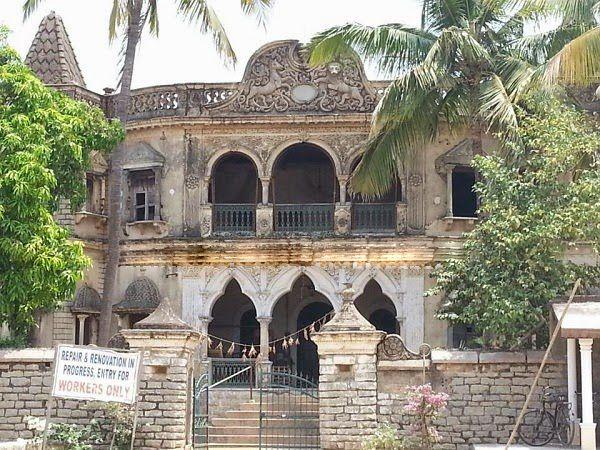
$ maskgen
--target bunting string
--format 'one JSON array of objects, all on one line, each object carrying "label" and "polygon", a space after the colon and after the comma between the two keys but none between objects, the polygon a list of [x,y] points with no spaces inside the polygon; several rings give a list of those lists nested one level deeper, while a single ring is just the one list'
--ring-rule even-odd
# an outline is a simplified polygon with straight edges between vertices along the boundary
[{"label": "bunting string", "polygon": [[[306,341],[310,341],[310,335],[316,332],[334,316],[335,312],[333,310],[306,326],[282,337],[269,341],[268,345],[270,354],[276,354],[278,346],[285,351],[291,347],[299,345],[301,336]],[[246,344],[226,339],[208,333],[207,337],[208,349],[222,352],[225,347],[227,347],[226,356],[233,356],[236,350],[240,350],[242,360],[256,357],[259,353],[253,344]]]}]

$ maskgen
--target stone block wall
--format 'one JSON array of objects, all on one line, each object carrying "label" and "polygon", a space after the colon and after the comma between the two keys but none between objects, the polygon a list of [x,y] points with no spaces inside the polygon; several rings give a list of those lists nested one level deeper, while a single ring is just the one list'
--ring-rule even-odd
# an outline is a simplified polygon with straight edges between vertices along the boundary
[{"label": "stone block wall", "polygon": [[[25,349],[23,350],[5,350],[0,352],[0,442],[14,440],[18,438],[28,439],[33,437],[32,431],[28,430],[25,418],[29,416],[43,418],[46,413],[46,407],[52,383],[52,364],[54,352],[52,349]],[[86,407],[85,402],[55,399],[53,403],[52,415],[53,419],[59,418],[63,423],[85,423],[97,415],[95,411]]]},{"label": "stone block wall", "polygon": [[[448,405],[437,424],[442,440],[442,448],[450,450],[468,450],[474,444],[506,443],[543,357],[542,352],[512,353],[491,353],[434,351],[430,365],[426,373],[426,381],[431,383],[434,389],[448,393],[450,397]],[[378,423],[394,423],[403,431],[408,418],[402,415],[402,407],[404,403],[403,386],[422,383],[422,375],[420,370],[403,367],[399,363],[396,369],[387,360],[385,369],[379,363],[378,374]],[[566,367],[562,360],[551,359],[545,367],[538,386],[551,386],[566,392]],[[537,406],[539,397],[535,395],[532,407]]]}]

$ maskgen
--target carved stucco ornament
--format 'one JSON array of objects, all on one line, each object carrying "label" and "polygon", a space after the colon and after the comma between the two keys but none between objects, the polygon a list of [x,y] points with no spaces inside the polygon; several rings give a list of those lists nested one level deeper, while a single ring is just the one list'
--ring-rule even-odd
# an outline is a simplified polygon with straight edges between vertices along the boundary
[{"label": "carved stucco ornament", "polygon": [[310,67],[298,41],[279,41],[267,45],[258,50],[251,58],[248,64],[237,94],[214,109],[245,113],[296,113],[319,112],[323,113],[340,112],[372,112],[377,102],[377,94],[365,76],[362,65],[357,58],[349,57],[322,66]]},{"label": "carved stucco ornament", "polygon": [[418,352],[414,352],[408,349],[399,335],[395,334],[388,334],[382,342],[379,343],[377,351],[378,359],[391,361],[402,360],[418,360],[428,358],[431,353],[431,347],[427,344],[422,344],[419,348]]}]

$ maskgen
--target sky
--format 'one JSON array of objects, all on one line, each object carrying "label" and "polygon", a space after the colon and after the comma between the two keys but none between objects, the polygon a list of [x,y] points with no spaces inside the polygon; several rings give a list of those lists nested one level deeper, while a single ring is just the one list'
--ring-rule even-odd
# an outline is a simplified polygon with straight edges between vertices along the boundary
[{"label": "sky", "polygon": [[[238,64],[233,68],[225,66],[216,53],[209,37],[201,35],[196,26],[183,21],[176,13],[175,1],[159,0],[160,32],[158,39],[147,34],[143,36],[135,64],[133,87],[189,82],[228,82],[240,80],[249,57],[263,44],[279,39],[296,39],[306,43],[315,33],[332,26],[355,21],[369,26],[392,22],[400,22],[417,27],[420,23],[420,2],[416,0],[276,0],[265,28],[258,25],[254,18],[245,16],[241,13],[238,0],[212,0],[211,4],[220,16],[238,57]],[[104,87],[115,87],[117,82],[120,42],[108,43],[108,22],[112,0],[44,0],[36,13],[23,23],[22,8],[23,0],[0,0],[0,23],[8,26],[12,32],[8,41],[21,55],[25,56],[42,18],[52,10],[62,16],[88,87],[100,93]],[[367,67],[367,75],[372,79],[380,78],[374,69]]]}]

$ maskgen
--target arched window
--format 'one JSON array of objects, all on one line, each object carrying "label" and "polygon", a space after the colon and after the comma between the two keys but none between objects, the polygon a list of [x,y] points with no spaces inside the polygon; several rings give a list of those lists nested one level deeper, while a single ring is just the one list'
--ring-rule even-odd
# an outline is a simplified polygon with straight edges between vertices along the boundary
[{"label": "arched window", "polygon": [[303,143],[294,145],[286,149],[277,159],[274,167],[271,194],[271,200],[275,206],[275,230],[283,232],[298,232],[333,231],[333,221],[334,205],[338,196],[338,192],[334,164],[325,151],[315,145]]},{"label": "arched window", "polygon": [[370,280],[366,285],[362,294],[354,302],[357,309],[376,329],[390,333],[400,333],[397,323],[396,316],[396,310],[394,305],[387,295],[383,293],[379,284],[374,280]]},{"label": "arched window", "polygon": [[255,230],[255,211],[258,193],[257,170],[252,159],[240,153],[228,153],[215,164],[209,190],[209,199],[213,204],[213,231],[218,232],[232,232],[236,233],[251,232]]},{"label": "arched window", "polygon": [[[322,318],[334,308],[324,295],[316,291],[313,283],[309,277],[302,275],[296,281],[289,292],[280,297],[274,306],[272,314],[273,319],[270,326],[272,333],[271,340],[274,341],[310,325],[317,320]],[[282,370],[287,370],[313,380],[318,380],[319,368],[317,348],[313,341],[303,333],[295,336],[291,346],[285,345],[280,341],[274,345],[274,352],[270,355],[274,365]]]},{"label": "arched window", "polygon": [[477,199],[474,187],[476,180],[475,172],[471,167],[465,166],[457,166],[452,169],[452,217],[476,217],[477,209]]},{"label": "arched window", "polygon": [[[215,303],[212,308],[211,313],[213,318],[209,325],[209,334],[230,341],[239,342],[248,345],[254,345],[258,352],[260,340],[259,324],[256,319],[256,312],[253,302],[242,291],[238,282],[233,279],[228,284],[223,294]],[[213,342],[212,346],[209,350],[208,355],[212,357],[222,358],[225,357],[242,357],[242,349],[235,346],[233,354],[228,354],[229,346],[225,340],[220,348],[217,342]]]},{"label": "arched window", "polygon": [[[365,197],[360,194],[351,194],[352,210],[352,229],[356,231],[367,232],[392,232],[396,230],[397,209],[396,204],[402,200],[402,185],[396,174],[388,191],[383,196],[372,198]],[[359,157],[354,162],[352,166],[352,173],[360,162],[361,158]]]}]

